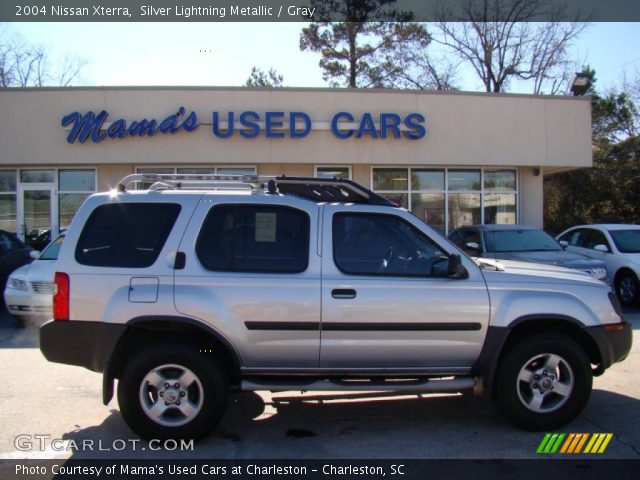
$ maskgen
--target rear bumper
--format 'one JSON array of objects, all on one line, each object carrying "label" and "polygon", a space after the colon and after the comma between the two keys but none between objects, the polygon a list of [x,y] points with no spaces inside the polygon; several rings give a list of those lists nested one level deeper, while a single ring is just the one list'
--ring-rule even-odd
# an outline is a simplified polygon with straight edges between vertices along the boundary
[{"label": "rear bumper", "polygon": [[81,366],[96,372],[103,372],[112,355],[118,341],[127,328],[125,325],[117,325],[100,322],[78,321],[52,321],[44,324],[39,330],[40,342],[40,349],[46,359],[52,362]]},{"label": "rear bumper", "polygon": [[630,352],[632,344],[632,332],[631,323],[624,321],[620,324],[610,324],[584,328],[584,330],[597,344],[602,362],[601,369],[607,369],[614,363],[623,361]]}]

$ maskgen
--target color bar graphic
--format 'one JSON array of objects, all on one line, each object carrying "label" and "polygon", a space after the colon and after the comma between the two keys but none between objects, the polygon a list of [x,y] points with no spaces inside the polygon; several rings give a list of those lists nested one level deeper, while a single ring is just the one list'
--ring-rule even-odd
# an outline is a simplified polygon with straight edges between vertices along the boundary
[{"label": "color bar graphic", "polygon": [[614,435],[611,433],[571,433],[567,434],[563,433],[546,433],[538,447],[535,453],[542,454],[553,454],[557,453],[562,454],[603,454]]}]

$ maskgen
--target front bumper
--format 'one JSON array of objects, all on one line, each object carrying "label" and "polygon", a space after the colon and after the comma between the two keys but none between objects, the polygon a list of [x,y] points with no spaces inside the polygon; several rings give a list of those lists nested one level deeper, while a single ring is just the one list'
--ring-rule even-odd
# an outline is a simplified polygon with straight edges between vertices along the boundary
[{"label": "front bumper", "polygon": [[117,325],[100,322],[82,321],[57,321],[51,320],[43,325],[40,329],[40,349],[46,359],[52,362],[81,366],[96,372],[103,372],[113,353],[118,341],[127,328],[125,325]]},{"label": "front bumper", "polygon": [[632,343],[632,328],[630,322],[624,321],[620,324],[610,324],[584,328],[584,330],[596,343],[600,352],[600,357],[602,361],[601,370],[609,368],[614,363],[623,361],[628,355],[631,349]]},{"label": "front bumper", "polygon": [[13,315],[37,315],[52,318],[52,295],[36,294],[32,292],[13,289],[6,289],[4,293],[5,304],[9,312]]}]

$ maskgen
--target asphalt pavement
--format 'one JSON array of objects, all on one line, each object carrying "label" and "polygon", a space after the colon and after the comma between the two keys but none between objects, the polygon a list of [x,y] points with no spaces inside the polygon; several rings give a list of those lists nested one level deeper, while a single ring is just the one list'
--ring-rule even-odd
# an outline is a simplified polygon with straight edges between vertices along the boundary
[{"label": "asphalt pavement", "polygon": [[[220,427],[208,438],[184,449],[179,446],[141,443],[122,420],[115,399],[107,407],[101,403],[101,375],[81,368],[46,362],[37,347],[37,330],[22,328],[6,313],[0,316],[0,361],[3,383],[0,393],[0,458],[141,458],[298,459],[311,458],[408,459],[412,458],[439,459],[492,459],[537,458],[536,449],[543,437],[543,433],[524,432],[507,423],[487,400],[469,395],[393,395],[374,393],[287,392],[274,394],[267,392],[233,394]],[[592,397],[580,417],[564,428],[563,432],[612,432],[614,437],[601,458],[640,459],[640,338],[640,310],[626,312],[634,327],[634,346],[629,358],[595,379]]]}]

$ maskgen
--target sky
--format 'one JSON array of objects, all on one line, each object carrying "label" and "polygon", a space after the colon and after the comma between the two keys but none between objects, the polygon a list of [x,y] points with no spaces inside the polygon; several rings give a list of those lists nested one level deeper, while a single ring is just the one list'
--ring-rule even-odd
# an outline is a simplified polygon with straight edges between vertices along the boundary
[{"label": "sky", "polygon": [[[266,70],[274,68],[283,75],[285,86],[306,87],[327,87],[318,64],[319,54],[311,52],[301,52],[299,48],[299,35],[304,23],[213,23],[14,23],[7,26],[30,42],[48,45],[54,60],[68,54],[81,56],[86,62],[79,84],[95,86],[134,85],[142,86],[159,85],[183,85],[238,86],[244,84],[253,65]],[[637,47],[640,34],[640,23],[593,23],[578,39],[571,50],[571,56],[577,60],[586,62],[596,69],[599,91],[619,87],[625,75],[629,81],[640,75],[640,51]],[[482,90],[481,85],[470,71],[462,69],[457,82],[462,90]],[[527,93],[526,86],[513,85],[509,91]]]}]

